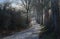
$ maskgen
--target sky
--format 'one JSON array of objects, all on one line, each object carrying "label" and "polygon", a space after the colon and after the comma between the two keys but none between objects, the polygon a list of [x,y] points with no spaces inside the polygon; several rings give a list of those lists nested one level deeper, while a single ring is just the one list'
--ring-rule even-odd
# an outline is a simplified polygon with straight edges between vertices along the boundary
[{"label": "sky", "polygon": [[[10,2],[17,3],[21,3],[21,1],[19,0],[7,0]],[[0,1],[0,3],[3,3],[5,1],[6,1],[6,0],[1,0]]]},{"label": "sky", "polygon": [[[23,3],[19,0],[18,1],[16,0],[10,0],[11,1],[8,0],[9,2],[12,1],[11,7],[12,6],[13,8],[17,8],[17,9],[21,8],[22,10],[22,6],[19,5]],[[0,0],[0,3],[4,3],[5,0]],[[20,4],[17,4],[18,3]]]},{"label": "sky", "polygon": [[[21,4],[21,1],[20,0],[16,1],[18,0],[9,0],[12,1],[12,6],[14,6],[15,7],[17,3]],[[4,3],[5,0],[0,0],[0,3]]]},{"label": "sky", "polygon": [[6,1],[4,0],[0,0],[0,3]]}]

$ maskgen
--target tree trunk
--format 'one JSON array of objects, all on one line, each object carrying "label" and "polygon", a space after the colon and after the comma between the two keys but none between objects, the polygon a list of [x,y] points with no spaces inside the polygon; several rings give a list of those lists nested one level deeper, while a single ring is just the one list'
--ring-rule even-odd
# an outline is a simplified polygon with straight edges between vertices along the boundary
[{"label": "tree trunk", "polygon": [[59,11],[58,0],[51,0],[51,4],[52,12],[52,19],[54,28],[54,32],[59,33],[60,32],[59,30],[60,26],[59,28],[60,25],[59,22],[60,24],[59,20],[60,22],[59,17]]},{"label": "tree trunk", "polygon": [[45,23],[44,24],[48,26],[49,18],[49,11],[48,13],[49,9],[45,9],[45,17],[44,21]]},{"label": "tree trunk", "polygon": [[29,20],[28,17],[28,8],[27,10],[27,25]]}]

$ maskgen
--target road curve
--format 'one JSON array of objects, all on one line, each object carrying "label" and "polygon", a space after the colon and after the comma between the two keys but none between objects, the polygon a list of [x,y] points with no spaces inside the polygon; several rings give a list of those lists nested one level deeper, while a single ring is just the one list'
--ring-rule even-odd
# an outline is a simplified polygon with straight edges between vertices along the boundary
[{"label": "road curve", "polygon": [[39,24],[38,25],[34,19],[32,22],[31,20],[32,27],[26,30],[19,32],[18,32],[13,35],[2,38],[0,39],[39,39],[39,35],[40,31],[41,28]]}]

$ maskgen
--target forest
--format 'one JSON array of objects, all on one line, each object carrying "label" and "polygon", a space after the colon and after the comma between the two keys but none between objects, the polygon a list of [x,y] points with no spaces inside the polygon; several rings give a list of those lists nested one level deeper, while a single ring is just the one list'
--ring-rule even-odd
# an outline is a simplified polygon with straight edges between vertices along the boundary
[{"label": "forest", "polygon": [[[37,39],[39,38],[39,39],[60,39],[60,0],[0,0],[0,35],[1,37],[7,36],[16,32],[21,32],[21,31],[28,30],[28,31],[25,32],[30,32],[30,30],[31,30],[32,33],[34,32],[32,31],[32,27],[36,27],[34,28],[34,31],[36,31],[37,32],[38,30],[37,31],[35,30],[35,28],[37,28],[38,26],[41,27],[39,28],[38,38]],[[10,37],[11,39],[14,39],[12,37]],[[29,31],[29,28],[31,28]],[[30,38],[30,39],[33,39],[33,38]],[[27,38],[28,39],[29,37]],[[9,38],[6,38],[9,39]],[[41,28],[41,29],[40,29]],[[37,36],[36,36],[37,37]],[[5,39],[5,38],[4,38]],[[18,39],[19,39],[19,38]],[[20,38],[21,39],[21,38]],[[25,38],[24,38],[25,39]],[[36,39],[36,38],[35,39]]]}]

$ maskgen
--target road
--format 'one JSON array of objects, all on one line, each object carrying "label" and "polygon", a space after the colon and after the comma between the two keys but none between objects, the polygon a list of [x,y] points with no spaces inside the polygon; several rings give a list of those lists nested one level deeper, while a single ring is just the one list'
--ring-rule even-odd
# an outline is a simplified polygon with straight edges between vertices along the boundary
[{"label": "road", "polygon": [[23,31],[15,33],[14,35],[8,36],[0,39],[39,39],[39,35],[40,31],[41,28],[39,24],[38,25],[34,19],[33,18],[31,22],[32,26],[32,27]]}]

